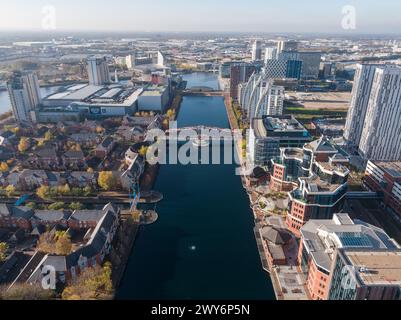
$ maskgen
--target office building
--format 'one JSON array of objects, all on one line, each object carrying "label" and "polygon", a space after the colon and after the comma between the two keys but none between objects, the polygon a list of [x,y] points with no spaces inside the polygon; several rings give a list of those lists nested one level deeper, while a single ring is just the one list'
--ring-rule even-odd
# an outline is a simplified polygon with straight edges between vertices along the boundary
[{"label": "office building", "polygon": [[298,51],[298,42],[290,40],[291,41],[278,41],[277,46],[277,54],[279,54],[283,52],[284,51],[290,52],[294,52]]},{"label": "office building", "polygon": [[354,84],[353,85],[352,97],[344,132],[344,137],[349,147],[356,150],[359,146],[365,121],[366,113],[370,99],[373,81],[376,71],[377,65],[358,64],[356,67]]},{"label": "office building", "polygon": [[401,160],[401,68],[396,66],[388,65],[376,69],[373,80],[371,92],[359,146],[359,154],[366,160],[373,160],[394,161]]},{"label": "office building", "polygon": [[336,252],[334,269],[332,271],[331,287],[328,296],[328,300],[376,300],[401,300],[401,250],[397,249],[370,250],[361,245],[360,248],[354,248],[350,249],[346,248],[337,250]]},{"label": "office building", "polygon": [[104,85],[111,82],[110,77],[107,60],[106,57],[100,57],[92,56],[87,58],[87,66],[89,82],[90,85],[96,85],[94,86]]},{"label": "office building", "polygon": [[[353,221],[348,214],[334,214],[332,219],[320,220],[310,220],[300,230],[301,237],[298,256],[298,268],[306,275],[306,287],[309,297],[314,300],[341,299],[348,286],[345,266],[355,267],[356,275],[361,271],[366,273],[365,281],[376,279],[377,283],[384,282],[386,287],[393,279],[400,284],[400,258],[394,259],[395,265],[389,264],[394,268],[388,268],[387,276],[393,273],[393,277],[382,277],[373,270],[383,269],[382,276],[386,273],[384,269],[385,264],[392,260],[395,252],[400,255],[399,245],[386,234],[384,230],[359,220]],[[350,259],[345,264],[343,258],[345,252],[352,253],[354,260]],[[349,294],[349,299],[357,299],[361,296]],[[358,251],[359,260],[353,255]],[[372,274],[367,273],[371,267]],[[390,298],[391,294],[383,297]],[[375,296],[373,291],[370,297]]]},{"label": "office building", "polygon": [[267,79],[282,79],[287,78],[300,79],[302,71],[303,62],[299,60],[292,60],[277,59],[273,60],[266,60],[264,70]]},{"label": "office building", "polygon": [[299,178],[304,177],[309,177],[313,174],[313,170],[315,162],[322,162],[329,163],[332,165],[345,165],[349,164],[349,158],[341,153],[341,150],[336,146],[327,138],[323,136],[319,139],[311,143],[306,145],[302,148],[282,148],[280,151],[281,153],[279,158],[272,160],[272,171],[271,176],[270,189],[279,192],[285,191],[289,192],[292,191],[298,187]]},{"label": "office building", "polygon": [[[288,229],[298,236],[301,228],[309,219],[331,219],[336,212],[342,211],[348,186],[347,182],[350,171],[345,165],[347,161],[339,152],[336,146],[331,143],[326,137],[320,139],[307,144],[303,148],[303,160],[302,164],[298,161],[299,170],[293,170],[293,174],[298,172],[302,175],[308,175],[298,177],[299,187],[289,193],[290,200],[289,209],[286,220],[286,224]],[[286,167],[280,169],[279,162],[275,167],[275,171],[280,171],[285,173]],[[280,175],[273,174],[280,180]]]},{"label": "office building", "polygon": [[230,78],[231,74],[231,66],[236,62],[229,61],[228,62],[224,62],[220,65],[219,72],[219,76],[222,78]]},{"label": "office building", "polygon": [[13,114],[15,119],[19,122],[24,121],[33,121],[32,117],[31,112],[34,111],[41,102],[41,96],[39,84],[38,80],[37,75],[31,72],[14,72],[13,74],[7,83],[7,87],[12,107]]},{"label": "office building", "polygon": [[262,60],[262,45],[260,40],[255,40],[252,46],[252,61],[258,61]]},{"label": "office building", "polygon": [[304,62],[300,60],[287,60],[286,71],[286,78],[296,79],[299,80],[302,76]]},{"label": "office building", "polygon": [[301,78],[306,80],[313,79],[318,79],[319,75],[320,66],[321,60],[321,56],[322,56],[321,52],[304,51],[300,51],[299,53],[298,51],[298,60],[302,61],[302,69]]},{"label": "office building", "polygon": [[254,118],[251,122],[251,128],[248,140],[248,155],[251,162],[257,166],[270,166],[271,160],[280,156],[280,148],[289,147],[301,147],[308,142],[312,140],[307,130],[292,116],[266,116],[261,118]]},{"label": "office building", "polygon": [[387,210],[391,211],[397,214],[401,217],[401,162],[368,161],[365,173],[364,184],[372,191],[377,192],[383,196],[383,202]]}]

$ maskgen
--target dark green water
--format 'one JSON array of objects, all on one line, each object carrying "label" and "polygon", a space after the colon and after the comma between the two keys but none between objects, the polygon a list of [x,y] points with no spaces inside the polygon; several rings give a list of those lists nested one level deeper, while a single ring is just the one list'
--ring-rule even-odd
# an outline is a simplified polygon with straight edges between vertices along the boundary
[{"label": "dark green water", "polygon": [[[269,277],[262,269],[253,232],[253,218],[248,199],[239,177],[235,175],[235,165],[166,165],[161,167],[155,189],[164,193],[164,200],[156,207],[160,217],[157,223],[143,228],[140,232],[131,255],[125,276],[117,295],[117,299],[274,299],[274,294]],[[206,125],[228,128],[228,121],[222,97],[184,97],[178,121],[178,126]]]}]

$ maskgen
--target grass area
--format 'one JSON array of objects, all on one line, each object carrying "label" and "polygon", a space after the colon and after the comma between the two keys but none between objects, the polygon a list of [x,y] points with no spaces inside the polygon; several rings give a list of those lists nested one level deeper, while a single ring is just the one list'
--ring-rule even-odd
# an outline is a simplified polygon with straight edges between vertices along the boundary
[{"label": "grass area", "polygon": [[309,108],[307,109],[301,106],[296,106],[292,104],[286,104],[284,107],[284,113],[293,115],[299,120],[308,121],[318,118],[345,118],[347,115],[347,110],[341,109],[311,109]]}]

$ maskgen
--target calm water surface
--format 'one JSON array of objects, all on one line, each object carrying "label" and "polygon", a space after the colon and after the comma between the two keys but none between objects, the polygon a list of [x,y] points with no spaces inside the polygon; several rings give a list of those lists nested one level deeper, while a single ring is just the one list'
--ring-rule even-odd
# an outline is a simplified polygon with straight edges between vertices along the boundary
[{"label": "calm water surface", "polygon": [[[235,165],[163,165],[160,170],[155,189],[164,193],[164,200],[156,207],[160,217],[156,224],[143,228],[139,234],[130,258],[126,273],[117,295],[117,299],[274,299],[274,294],[269,277],[262,269],[253,232],[253,218],[248,198],[235,171]],[[178,121],[179,127],[202,125],[229,128],[223,97],[184,97]],[[218,88],[216,76],[209,74],[196,74],[187,76],[192,86],[204,85]]]}]

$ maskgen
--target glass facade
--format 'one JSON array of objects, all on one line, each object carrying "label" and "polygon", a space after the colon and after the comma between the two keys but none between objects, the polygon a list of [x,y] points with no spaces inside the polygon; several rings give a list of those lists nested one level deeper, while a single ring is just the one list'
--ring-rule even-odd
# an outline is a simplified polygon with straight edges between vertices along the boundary
[{"label": "glass facade", "polygon": [[355,300],[357,291],[356,286],[351,286],[347,281],[346,283],[347,275],[343,272],[347,269],[345,268],[346,264],[340,256],[337,256],[335,266],[333,271],[331,285],[328,298],[330,300]]}]

